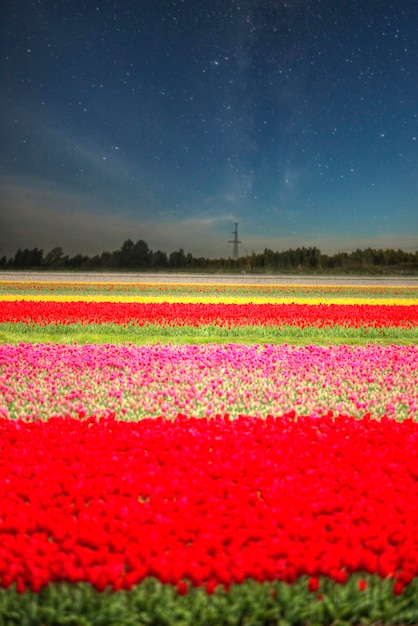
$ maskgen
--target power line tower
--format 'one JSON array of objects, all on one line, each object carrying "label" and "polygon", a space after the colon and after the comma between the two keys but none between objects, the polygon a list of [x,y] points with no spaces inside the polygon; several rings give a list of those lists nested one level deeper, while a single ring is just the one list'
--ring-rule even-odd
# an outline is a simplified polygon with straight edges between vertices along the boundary
[{"label": "power line tower", "polygon": [[238,244],[242,243],[238,240],[238,223],[235,223],[235,228],[233,232],[232,233],[234,237],[234,239],[227,242],[233,244],[233,252],[232,257],[234,261],[237,261],[239,256],[238,245]]}]

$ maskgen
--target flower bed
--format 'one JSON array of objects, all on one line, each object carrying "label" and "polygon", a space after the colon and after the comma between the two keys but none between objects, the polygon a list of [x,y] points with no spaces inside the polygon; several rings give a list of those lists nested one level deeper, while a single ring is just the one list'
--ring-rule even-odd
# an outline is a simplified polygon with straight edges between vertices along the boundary
[{"label": "flower bed", "polygon": [[52,324],[99,323],[114,323],[122,325],[139,325],[154,324],[164,326],[200,326],[210,324],[222,327],[249,326],[280,326],[287,325],[303,327],[329,328],[338,325],[345,327],[366,327],[383,328],[387,327],[412,328],[418,326],[418,305],[367,305],[309,304],[219,304],[181,303],[91,302],[82,301],[72,302],[42,301],[21,301],[0,301],[0,323],[19,322],[42,325]]},{"label": "flower bed", "polygon": [[215,297],[220,301],[225,301],[225,298],[251,299],[267,298],[271,301],[284,298],[296,298],[319,299],[323,302],[344,299],[354,299],[360,303],[370,299],[389,300],[396,300],[398,304],[406,300],[416,304],[418,296],[418,285],[402,286],[372,285],[363,286],[341,285],[337,286],[333,285],[270,284],[262,285],[231,283],[233,284],[211,283],[204,284],[181,282],[183,283],[119,282],[92,282],[72,281],[62,282],[40,281],[12,281],[0,280],[0,299],[4,297],[17,299],[46,296],[50,297],[71,296],[89,298],[112,297],[116,299],[127,296],[144,297],[176,297],[180,301],[189,296],[202,299]]},{"label": "flower bed", "polygon": [[297,417],[294,413],[277,418],[191,419],[181,416],[172,422],[160,419],[129,423],[111,418],[78,420],[57,417],[44,422],[0,421],[2,452],[0,471],[3,484],[0,527],[0,575],[3,588],[15,582],[22,591],[27,586],[36,592],[51,581],[89,582],[99,590],[129,588],[151,575],[165,583],[204,586],[210,594],[219,583],[227,587],[250,577],[260,582],[278,580],[292,583],[301,576],[327,576],[343,584],[351,573],[362,571],[394,579],[397,594],[418,575],[418,463],[415,455],[418,444],[418,425],[412,421],[353,419],[345,416]]},{"label": "flower bed", "polygon": [[[417,461],[418,349],[416,345],[313,346],[276,345],[260,342],[255,345],[115,345],[23,343],[0,344],[0,624],[94,623],[115,624],[150,623],[193,625],[245,624],[418,623]],[[101,302],[104,290],[113,301],[112,286],[95,285],[91,303],[85,287],[40,287],[37,301],[30,301],[37,286],[15,286],[0,299],[0,324],[16,325],[23,340],[25,329],[51,327],[58,342],[71,326],[105,338],[106,328],[125,330],[150,327],[150,341],[156,329],[197,328],[202,336],[216,326],[229,337],[236,330],[293,328],[314,329],[323,342],[333,340],[335,329],[383,334],[397,327],[404,343],[417,341],[418,309],[413,291],[397,304],[389,304],[392,293],[377,291],[382,304],[366,304],[366,295],[356,291],[359,304],[336,303],[329,299],[354,295],[347,290],[315,289],[309,294],[299,290],[294,297],[308,297],[311,304],[243,304],[241,298],[264,297],[261,291],[212,289],[187,288],[187,297],[201,302],[116,302],[124,297],[136,297],[136,286],[116,290],[115,302]],[[162,288],[158,298],[182,298],[182,287]],[[154,298],[159,286],[141,288],[142,298]],[[277,288],[270,297],[286,297]],[[81,301],[70,295],[78,290]],[[47,291],[55,300],[44,299]]]},{"label": "flower bed", "polygon": [[380,346],[372,344],[363,347],[335,346],[301,346],[277,345],[249,346],[235,344],[182,346],[170,345],[100,345],[23,344],[19,345],[0,345],[0,417],[45,419],[53,415],[83,416],[87,414],[116,412],[118,417],[131,420],[162,415],[172,419],[180,412],[202,417],[227,412],[235,417],[241,413],[262,417],[270,413],[278,415],[293,409],[300,413],[319,416],[331,410],[361,417],[367,412],[377,419],[385,415],[399,419],[416,417],[418,404],[418,346]]}]

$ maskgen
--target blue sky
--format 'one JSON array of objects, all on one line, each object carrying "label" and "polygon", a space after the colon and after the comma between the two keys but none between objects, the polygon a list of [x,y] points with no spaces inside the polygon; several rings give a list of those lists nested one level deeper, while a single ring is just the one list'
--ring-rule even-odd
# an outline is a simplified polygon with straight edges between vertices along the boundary
[{"label": "blue sky", "polygon": [[1,8],[0,107],[0,255],[12,256],[18,248],[42,248],[45,253],[59,244],[67,254],[94,254],[119,248],[125,239],[144,239],[152,249],[169,252],[182,248],[196,256],[225,257],[232,255],[231,234],[238,221],[241,254],[316,245],[325,254],[368,247],[418,250],[418,4],[413,0],[383,1],[277,0],[170,0],[69,2],[15,0]]}]

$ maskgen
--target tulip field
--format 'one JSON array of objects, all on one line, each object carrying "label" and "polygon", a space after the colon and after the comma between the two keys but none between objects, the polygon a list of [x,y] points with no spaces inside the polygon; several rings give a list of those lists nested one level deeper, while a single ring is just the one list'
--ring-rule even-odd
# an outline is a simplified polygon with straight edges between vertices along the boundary
[{"label": "tulip field", "polygon": [[388,286],[261,285],[212,283],[100,282],[8,280],[5,273],[0,283],[0,625],[232,625],[299,626],[358,624],[418,624],[418,285]]}]

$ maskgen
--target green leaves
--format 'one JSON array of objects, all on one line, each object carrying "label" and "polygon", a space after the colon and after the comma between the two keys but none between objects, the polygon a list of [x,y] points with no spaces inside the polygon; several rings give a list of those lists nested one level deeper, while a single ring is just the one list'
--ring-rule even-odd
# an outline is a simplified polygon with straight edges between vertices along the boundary
[{"label": "green leaves", "polygon": [[149,324],[142,326],[111,324],[48,324],[43,326],[4,322],[0,326],[0,343],[18,343],[22,341],[33,343],[65,343],[70,344],[76,342],[80,344],[96,343],[113,344],[131,343],[137,345],[152,343],[203,344],[212,343],[227,344],[232,342],[249,345],[270,343],[277,344],[307,345],[311,344],[326,345],[338,344],[359,345],[366,345],[372,342],[383,345],[397,344],[402,345],[418,344],[418,327],[410,328],[349,328],[336,325],[328,328],[317,328],[310,326],[303,328],[287,325],[274,327],[260,326],[226,328],[212,324],[203,325],[199,327],[187,326],[168,326],[164,327],[154,324]]},{"label": "green leaves", "polygon": [[[150,577],[130,591],[113,592],[109,590],[99,593],[87,584],[70,585],[66,583],[50,585],[38,594],[27,592],[19,595],[14,586],[7,590],[0,590],[0,626],[285,626],[348,626],[355,623],[370,626],[377,623],[382,625],[413,624],[418,623],[418,578],[414,580],[399,596],[393,594],[393,580],[383,580],[375,576],[358,575],[350,577],[345,585],[340,585],[331,580],[322,578],[317,592],[309,592],[307,577],[299,579],[292,585],[277,582],[261,583],[248,579],[241,585],[233,585],[228,593],[219,585],[213,594],[208,595],[203,588],[189,588],[187,595],[179,595],[175,587],[163,585]],[[361,591],[360,579],[366,583],[366,587]]]}]

